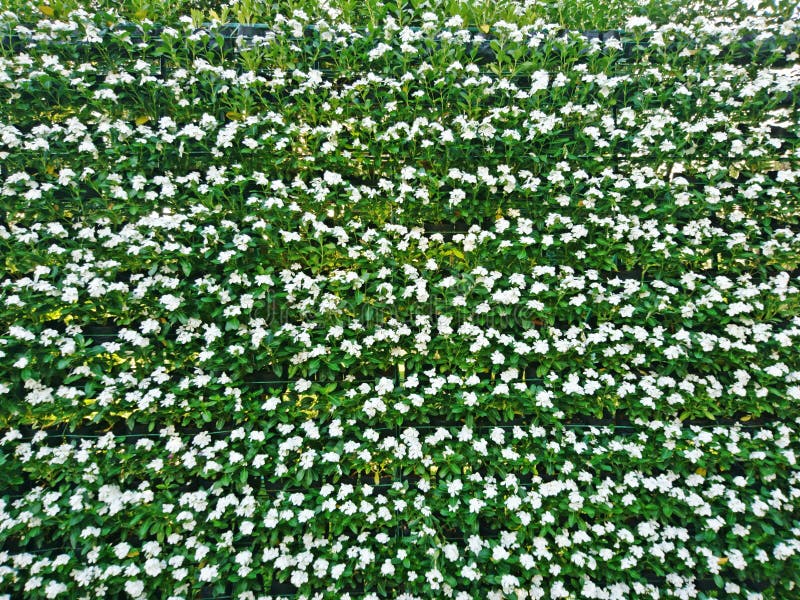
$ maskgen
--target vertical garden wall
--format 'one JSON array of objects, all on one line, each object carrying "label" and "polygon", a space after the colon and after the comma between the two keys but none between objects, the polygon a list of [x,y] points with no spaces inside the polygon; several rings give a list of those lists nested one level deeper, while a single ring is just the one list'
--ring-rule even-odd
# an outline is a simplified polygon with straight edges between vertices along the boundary
[{"label": "vertical garden wall", "polygon": [[520,4],[387,7],[369,0],[361,4],[236,5],[215,11],[151,15],[145,5],[123,12],[56,5],[24,6],[0,15],[0,597],[11,598],[665,598],[791,599],[800,596],[800,280],[799,14],[753,3],[707,6]]}]

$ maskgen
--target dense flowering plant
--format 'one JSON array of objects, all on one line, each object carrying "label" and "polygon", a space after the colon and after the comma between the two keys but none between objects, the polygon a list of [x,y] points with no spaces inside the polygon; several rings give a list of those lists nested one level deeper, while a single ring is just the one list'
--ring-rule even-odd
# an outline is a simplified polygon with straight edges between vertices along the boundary
[{"label": "dense flowering plant", "polygon": [[311,0],[262,8],[244,0],[207,13],[154,14],[146,1],[120,11],[46,2],[0,16],[0,598],[494,598],[797,598],[800,594],[800,112],[800,16],[793,5],[760,8],[756,1],[680,6],[614,3],[607,23],[590,10],[530,2],[385,5]]}]

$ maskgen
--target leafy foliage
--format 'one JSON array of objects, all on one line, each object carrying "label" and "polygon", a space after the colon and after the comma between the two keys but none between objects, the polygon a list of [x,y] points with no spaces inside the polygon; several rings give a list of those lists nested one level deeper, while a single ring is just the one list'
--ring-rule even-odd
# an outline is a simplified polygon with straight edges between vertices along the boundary
[{"label": "leafy foliage", "polygon": [[799,305],[798,18],[794,4],[547,3],[299,2],[294,4],[76,3],[20,4],[0,17],[0,258],[0,593],[11,597],[318,598],[795,598],[800,567]]}]

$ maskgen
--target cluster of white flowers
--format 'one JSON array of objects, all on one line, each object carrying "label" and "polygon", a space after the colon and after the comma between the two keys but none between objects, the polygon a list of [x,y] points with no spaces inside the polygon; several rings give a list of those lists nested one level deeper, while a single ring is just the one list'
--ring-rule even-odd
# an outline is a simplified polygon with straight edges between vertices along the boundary
[{"label": "cluster of white flowers", "polygon": [[[269,30],[231,44],[220,35],[236,28],[186,17],[164,28],[108,25],[107,16],[80,10],[28,26],[12,12],[0,13],[0,88],[10,100],[0,108],[0,408],[0,597],[197,597],[214,591],[245,600],[296,593],[298,598],[747,598],[795,597],[800,569],[800,279],[800,177],[798,20],[771,8],[742,17],[743,6],[682,8],[673,23],[627,14],[627,34],[579,34],[542,21],[520,25],[504,19],[476,30],[458,16],[421,12],[412,25],[385,10],[378,28],[354,28],[336,2],[309,2],[307,9],[272,15]],[[523,16],[531,3],[509,2]]]},{"label": "cluster of white flowers", "polygon": [[[521,593],[534,572],[544,576],[529,593],[557,589],[570,565],[582,568],[582,585],[604,590],[601,566],[625,573],[657,564],[676,573],[709,567],[714,574],[725,564],[743,574],[749,565],[793,561],[800,552],[800,529],[795,528],[764,539],[758,519],[792,520],[800,493],[800,477],[794,469],[800,423],[774,427],[683,427],[680,422],[639,422],[640,434],[621,435],[606,427],[559,428],[534,425],[401,428],[380,432],[354,420],[336,421],[326,423],[312,420],[265,429],[247,428],[183,436],[170,426],[149,438],[76,438],[69,442],[41,431],[32,437],[11,429],[0,441],[4,453],[17,459],[32,476],[46,478],[58,472],[64,493],[38,487],[13,499],[0,501],[0,534],[21,538],[61,528],[66,519],[87,543],[86,556],[65,553],[52,560],[27,551],[0,553],[0,582],[24,581],[28,591],[44,587],[51,581],[87,590],[99,590],[124,574],[127,587],[144,575],[149,581],[215,581],[223,568],[247,577],[255,567],[288,576],[294,585],[321,589],[347,571],[394,576],[413,547],[439,557],[439,570],[463,583],[447,583],[450,597],[469,581],[480,581],[505,561],[512,570],[502,587]],[[92,488],[87,472],[106,473],[123,462],[133,483]],[[105,540],[152,513],[164,515],[147,533],[120,543]],[[156,489],[161,478],[190,482],[195,490],[174,494]],[[676,593],[698,580],[684,574],[667,587]],[[661,470],[641,471],[646,456],[660,456]],[[371,482],[373,469],[408,476]],[[124,515],[125,519],[105,522],[103,531],[92,523],[105,515]],[[299,477],[310,473],[311,486],[298,486]],[[771,457],[769,462],[751,460],[757,454]],[[265,465],[287,464],[281,473]],[[423,524],[408,529],[421,515]]]}]

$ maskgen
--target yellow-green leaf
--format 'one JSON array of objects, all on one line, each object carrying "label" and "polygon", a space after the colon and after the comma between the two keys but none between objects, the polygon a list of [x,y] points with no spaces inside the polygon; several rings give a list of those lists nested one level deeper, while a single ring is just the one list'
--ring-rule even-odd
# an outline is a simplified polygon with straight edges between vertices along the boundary
[{"label": "yellow-green leaf", "polygon": [[49,17],[53,17],[55,13],[53,8],[47,5],[42,4],[38,6],[38,8],[43,14]]}]

